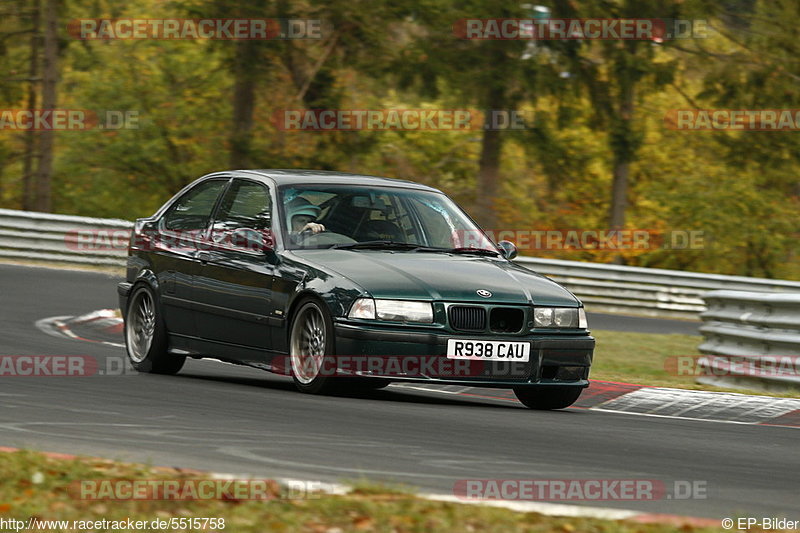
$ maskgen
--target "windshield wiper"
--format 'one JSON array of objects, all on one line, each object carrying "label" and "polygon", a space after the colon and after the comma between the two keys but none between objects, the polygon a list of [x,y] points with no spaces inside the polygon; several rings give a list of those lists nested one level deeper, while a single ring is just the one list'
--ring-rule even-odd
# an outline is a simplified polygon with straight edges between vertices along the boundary
[{"label": "windshield wiper", "polygon": [[335,244],[330,248],[335,249],[391,249],[414,250],[420,248],[420,245],[416,244],[382,240],[376,240],[374,241],[368,241],[352,243],[347,243]]},{"label": "windshield wiper", "polygon": [[489,256],[500,256],[499,252],[492,250],[480,248],[462,247],[446,249],[442,250],[448,253],[461,254],[473,254]]},{"label": "windshield wiper", "polygon": [[423,252],[450,253],[457,254],[472,254],[488,256],[499,256],[498,252],[487,249],[466,247],[454,248],[448,248],[430,247],[417,244],[382,240],[375,240],[353,243],[348,243],[334,244],[330,249],[392,249]]}]

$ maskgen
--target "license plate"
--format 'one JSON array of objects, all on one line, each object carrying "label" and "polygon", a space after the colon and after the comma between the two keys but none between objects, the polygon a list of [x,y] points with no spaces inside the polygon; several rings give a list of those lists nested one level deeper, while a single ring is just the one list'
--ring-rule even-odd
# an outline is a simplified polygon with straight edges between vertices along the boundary
[{"label": "license plate", "polygon": [[530,357],[530,342],[524,342],[489,341],[475,340],[449,339],[447,346],[447,359],[453,359],[528,362]]}]

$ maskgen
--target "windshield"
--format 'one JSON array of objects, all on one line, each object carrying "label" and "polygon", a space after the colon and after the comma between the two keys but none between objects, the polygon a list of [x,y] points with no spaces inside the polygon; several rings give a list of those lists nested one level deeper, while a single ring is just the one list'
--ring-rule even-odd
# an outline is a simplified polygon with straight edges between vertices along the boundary
[{"label": "windshield", "polygon": [[289,249],[343,248],[360,243],[370,243],[373,247],[444,249],[471,249],[497,251],[496,247],[454,202],[441,193],[400,188],[333,185],[286,186],[279,189],[279,202],[283,209],[282,222],[284,241]]}]

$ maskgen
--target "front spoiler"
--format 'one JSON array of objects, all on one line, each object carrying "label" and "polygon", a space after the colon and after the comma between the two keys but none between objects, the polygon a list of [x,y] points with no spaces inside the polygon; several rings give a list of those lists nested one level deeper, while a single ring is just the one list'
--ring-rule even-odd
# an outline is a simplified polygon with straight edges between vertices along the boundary
[{"label": "front spoiler", "polygon": [[[588,377],[596,340],[587,333],[491,337],[459,334],[443,331],[403,331],[337,322],[334,326],[336,339],[337,366],[342,374],[369,377],[384,377],[393,381],[416,382],[466,386],[507,388],[525,386],[565,386],[585,388],[589,385]],[[446,357],[447,340],[453,338],[531,342],[530,361],[525,363],[453,360]],[[419,364],[410,368],[420,371],[407,373],[405,363],[416,358]],[[431,364],[437,369],[446,368],[444,376],[419,369],[430,369]],[[385,371],[390,362],[394,364],[392,373]],[[370,368],[370,361],[377,363]]]}]

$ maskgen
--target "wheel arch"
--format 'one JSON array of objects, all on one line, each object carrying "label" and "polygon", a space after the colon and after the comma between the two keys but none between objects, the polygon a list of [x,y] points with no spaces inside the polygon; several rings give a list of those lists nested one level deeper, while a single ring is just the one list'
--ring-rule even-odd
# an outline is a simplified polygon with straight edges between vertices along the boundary
[{"label": "wheel arch", "polygon": [[332,319],[341,318],[346,316],[352,304],[357,298],[369,296],[365,291],[345,278],[346,283],[341,283],[341,278],[338,285],[330,279],[324,280],[319,277],[316,277],[298,284],[294,293],[288,303],[287,310],[285,314],[287,322],[287,329],[293,319],[298,307],[298,303],[307,298],[313,298],[325,306]]},{"label": "wheel arch", "polygon": [[[156,311],[163,320],[163,304],[161,300],[160,285],[157,275],[151,269],[142,269],[133,280],[128,295],[126,308],[130,306],[134,293],[139,287],[144,286],[148,288],[153,294]],[[127,320],[128,309],[120,309],[124,321]]]},{"label": "wheel arch", "polygon": [[329,303],[321,295],[314,291],[309,289],[302,289],[295,294],[290,303],[286,318],[286,337],[288,342],[289,336],[291,332],[291,326],[294,320],[296,314],[302,303],[308,300],[314,300],[327,309],[332,318],[336,316],[333,312]]},{"label": "wheel arch", "polygon": [[160,284],[157,275],[149,268],[144,268],[140,270],[132,281],[131,290],[132,291],[139,285],[143,283],[146,284],[158,295],[160,294]]}]

